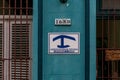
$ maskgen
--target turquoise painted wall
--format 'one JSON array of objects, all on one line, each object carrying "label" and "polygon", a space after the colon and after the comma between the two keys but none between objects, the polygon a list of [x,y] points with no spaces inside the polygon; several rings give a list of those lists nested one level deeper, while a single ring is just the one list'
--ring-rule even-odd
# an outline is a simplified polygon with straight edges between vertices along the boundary
[{"label": "turquoise painted wall", "polygon": [[32,34],[32,80],[39,80],[38,77],[38,61],[39,63],[38,58],[38,0],[33,0],[33,21]]},{"label": "turquoise painted wall", "polygon": [[90,3],[89,7],[90,5],[89,10],[90,11],[89,16],[90,18],[89,19],[90,23],[89,21],[90,25],[89,23],[90,31],[89,29],[90,33],[89,35],[90,37],[90,41],[89,39],[90,44],[89,42],[90,46],[90,61],[89,59],[90,64],[89,71],[90,71],[89,76],[90,77],[89,80],[96,80],[96,0],[90,0],[89,5]]},{"label": "turquoise painted wall", "polygon": [[[33,0],[34,5],[33,10],[33,68],[32,80],[95,80],[96,78],[96,1],[94,0],[68,0],[67,4],[62,4],[58,1],[60,0]],[[48,33],[51,32],[79,32],[80,34],[80,54],[70,54],[72,55],[66,54],[57,55],[55,54],[48,54]],[[72,22],[72,25],[70,26],[55,26],[54,23],[55,18],[70,18]],[[90,10],[87,16],[86,9]],[[86,5],[86,1],[90,2],[88,4],[90,5]],[[85,41],[89,42],[88,43],[88,45],[84,45],[87,43]],[[87,51],[86,50],[90,51],[87,53],[86,54]],[[88,19],[88,22],[85,21]],[[87,36],[86,38],[86,34],[87,32]],[[88,27],[88,28],[85,27],[89,26]],[[85,73],[89,72],[88,73],[88,74]],[[85,7],[87,6],[88,8]],[[86,62],[87,60],[87,64]]]},{"label": "turquoise painted wall", "polygon": [[[78,80],[80,79],[85,80],[85,0],[67,0],[69,1],[65,4],[62,4],[58,1],[60,0],[43,0],[43,80]],[[79,32],[80,34],[80,54],[64,54],[64,53],[59,55],[57,54],[48,54],[48,45],[49,47],[48,40],[48,33],[51,32]],[[55,26],[54,22],[55,20],[55,18],[70,18],[72,22],[72,25],[70,26]]]}]

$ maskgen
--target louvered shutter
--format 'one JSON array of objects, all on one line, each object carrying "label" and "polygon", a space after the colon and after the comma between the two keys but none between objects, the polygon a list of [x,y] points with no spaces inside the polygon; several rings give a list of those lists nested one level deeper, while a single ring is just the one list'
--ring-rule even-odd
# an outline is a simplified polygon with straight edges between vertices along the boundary
[{"label": "louvered shutter", "polygon": [[31,54],[30,49],[31,44],[30,46],[31,42],[30,41],[30,24],[12,24],[12,60],[11,69],[12,67],[11,72],[12,76],[12,80],[30,80],[30,78],[31,72],[30,74],[31,69],[30,62],[31,59],[30,52]]}]

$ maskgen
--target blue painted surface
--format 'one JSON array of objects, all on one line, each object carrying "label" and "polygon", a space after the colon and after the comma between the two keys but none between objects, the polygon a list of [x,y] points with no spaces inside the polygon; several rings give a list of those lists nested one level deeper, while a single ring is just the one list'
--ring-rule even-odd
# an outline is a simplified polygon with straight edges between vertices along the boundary
[{"label": "blue painted surface", "polygon": [[90,76],[89,78],[90,70],[89,72],[90,68],[89,70],[90,64],[90,43],[89,39],[90,41],[90,35],[89,37],[90,31],[90,20],[89,22],[90,16],[90,8],[89,10],[90,6],[89,8],[90,4],[90,1],[89,0],[85,0],[85,80],[89,80]]},{"label": "blue painted surface", "polygon": [[[43,21],[42,16],[43,18],[43,13],[42,15],[43,10],[42,9],[43,5],[42,0],[38,0],[39,5],[38,6],[38,14],[39,16],[38,21],[38,80],[42,80],[42,50],[43,52],[42,43],[43,43],[42,38],[42,33],[43,31],[42,30],[43,26],[42,28]],[[37,16],[37,17],[38,17],[38,16]]]},{"label": "blue painted surface", "polygon": [[90,80],[96,80],[96,0],[90,0],[90,74],[89,77],[90,75]]},{"label": "blue painted surface", "polygon": [[[44,6],[43,7],[43,26],[42,25],[42,14],[41,16],[42,10],[39,10],[38,9],[38,0],[32,0],[34,1],[34,5],[33,9],[34,13],[33,18],[33,64],[32,69],[33,67],[32,74],[32,80],[77,80],[81,80],[79,79],[85,80],[85,65],[86,65],[84,60],[85,60],[85,19],[85,1],[83,0],[79,0],[73,1],[75,0],[69,0],[68,5],[64,5],[60,3],[59,4],[59,0],[53,0],[49,1],[45,0],[43,2]],[[81,42],[80,46],[81,46],[80,50],[80,55],[48,55],[48,32],[80,32],[81,39],[80,37]],[[96,4],[95,0],[91,0],[90,3],[90,25],[90,41],[90,46],[89,67],[89,79],[91,80],[95,80],[96,78],[96,13],[95,15],[96,9]],[[54,19],[56,18],[71,18],[72,20],[72,26],[67,27],[65,26],[54,26]],[[40,3],[39,7],[39,9],[41,9],[42,3],[41,4],[42,0],[40,0],[39,3]],[[38,17],[38,11],[39,13],[39,20]],[[42,41],[42,35],[43,37],[43,42],[40,41]],[[43,65],[42,62],[42,57],[43,59]],[[43,67],[43,73],[42,70],[42,65]],[[42,78],[42,73],[43,75],[43,79]],[[43,52],[43,57],[42,55]],[[42,30],[42,26],[43,28]],[[38,31],[39,29],[39,33]],[[43,36],[42,34],[43,32]],[[39,40],[39,42],[37,41]],[[38,48],[39,46],[39,50]],[[39,39],[38,38],[39,36]],[[42,44],[43,43],[43,46]]]},{"label": "blue painted surface", "polygon": [[33,0],[33,6],[34,4],[33,9],[33,23],[32,32],[33,30],[32,35],[32,80],[38,80],[38,0]]},{"label": "blue painted surface", "polygon": [[[68,0],[68,4],[62,4],[58,1],[60,0],[43,0],[43,66],[43,80],[81,80],[85,80],[85,0]],[[51,32],[80,32],[80,54],[74,55],[52,55],[48,54],[48,33]],[[70,18],[72,21],[72,25],[70,26],[55,26],[54,22],[55,18]]]}]

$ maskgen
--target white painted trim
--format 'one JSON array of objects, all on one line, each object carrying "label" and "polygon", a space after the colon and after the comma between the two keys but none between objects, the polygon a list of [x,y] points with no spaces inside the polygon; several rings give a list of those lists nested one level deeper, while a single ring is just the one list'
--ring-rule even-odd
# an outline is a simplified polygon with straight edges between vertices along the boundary
[{"label": "white painted trim", "polygon": [[30,74],[29,80],[33,79],[32,78],[32,60],[31,62],[32,58],[32,21],[30,21],[29,30],[29,44],[30,42],[29,47],[29,53],[30,57],[29,66],[30,66],[29,71],[29,76]]},{"label": "white painted trim", "polygon": [[[8,76],[9,76],[9,68],[11,72],[11,61],[9,66],[9,60],[11,59],[11,57],[10,58],[10,59],[9,58],[9,56],[11,56],[11,54],[9,51],[10,51],[9,44],[9,37],[10,39],[9,35],[10,37],[9,32],[9,28],[10,30],[9,26],[10,28],[9,24],[6,24],[9,22],[5,21],[4,24],[4,54],[3,52],[4,56],[4,60],[5,58],[4,63],[4,80],[10,80]],[[10,77],[11,79],[11,74]]]},{"label": "white painted trim", "polygon": [[27,20],[32,20],[32,16],[30,15],[27,16],[25,15],[20,16],[16,15],[17,16],[13,15],[3,15],[5,16],[1,15],[0,16],[0,20],[3,20],[3,16],[5,20],[20,20],[20,19],[24,20],[29,19]]}]

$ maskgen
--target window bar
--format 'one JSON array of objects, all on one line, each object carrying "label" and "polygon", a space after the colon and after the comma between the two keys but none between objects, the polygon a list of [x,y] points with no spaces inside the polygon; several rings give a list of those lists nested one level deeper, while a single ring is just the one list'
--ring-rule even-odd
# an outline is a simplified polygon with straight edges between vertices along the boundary
[{"label": "window bar", "polygon": [[[116,13],[117,13],[115,8],[115,4],[113,5],[114,7],[114,49],[118,48],[117,47],[117,43],[116,45],[117,41],[116,37],[117,38],[116,36],[117,34],[116,27],[117,29],[116,22],[116,16],[117,18]],[[116,59],[114,62],[114,71],[116,74],[117,75],[113,78],[117,77],[115,78],[118,79],[118,66],[117,68],[118,61]]]},{"label": "window bar", "polygon": [[[120,79],[120,60],[118,60],[118,62],[117,62],[117,71],[118,71],[118,74],[119,74],[118,79]],[[120,29],[120,26],[117,26],[117,30],[118,30],[117,32],[119,33],[117,35],[118,35],[117,37],[120,37],[120,32],[119,29]],[[118,43],[119,43],[119,45],[118,48],[120,48],[120,42],[119,41],[120,41],[120,38],[118,38]],[[119,16],[120,16],[120,13],[119,13]],[[120,50],[120,49],[119,49]]]},{"label": "window bar", "polygon": [[[107,33],[108,37],[107,35],[108,39],[108,48],[110,48],[110,44],[109,46],[110,42],[110,24],[109,26],[110,22],[109,18],[110,20],[109,16],[110,18],[110,16],[108,15],[108,35]],[[109,10],[107,11],[109,15],[110,11]],[[108,4],[110,4],[110,1],[108,1]]]},{"label": "window bar", "polygon": [[4,64],[4,21],[5,9],[4,11],[5,6],[4,3],[5,5],[5,0],[3,0],[3,4],[2,8],[3,12],[2,10],[3,14],[2,12],[3,18],[3,42],[2,40],[3,44],[2,51],[3,49],[2,53],[3,51],[2,55],[3,65],[2,66],[3,70],[2,73],[3,71],[2,76],[3,80],[4,80],[5,75],[4,74],[4,67],[5,69]]},{"label": "window bar", "polygon": [[11,54],[11,46],[10,48],[11,43],[10,38],[11,38],[10,33],[11,35],[10,28],[10,0],[9,1],[9,55],[8,53],[9,57],[9,60],[8,58],[9,62],[9,66],[8,64],[9,68],[9,72],[8,70],[9,75],[9,79],[11,79],[11,74],[10,76],[11,72],[11,64],[10,66],[11,62],[11,56],[10,58]]},{"label": "window bar", "polygon": [[[29,31],[28,18],[28,0],[26,0],[26,53],[25,51],[26,55],[25,57],[26,57],[25,61],[26,61],[26,78],[29,79],[30,75],[30,72],[28,77],[27,74],[28,76],[28,71],[30,70],[27,70],[27,68],[30,69],[27,67],[27,63],[29,65],[29,60],[27,55],[29,55],[30,54],[28,50],[30,49],[28,49],[29,47],[27,46],[31,46],[29,44]],[[28,39],[27,37],[28,35]],[[28,42],[28,43],[27,44],[27,42]],[[31,66],[29,66],[29,67],[30,67]]]},{"label": "window bar", "polygon": [[[14,58],[12,55],[13,59],[14,67],[15,67],[14,70],[13,74],[14,73],[13,75],[15,76],[13,78],[16,80],[16,51],[17,53],[16,48],[16,38],[13,39],[15,39],[14,46],[15,46],[14,49]],[[15,22],[15,38],[17,36],[16,33],[16,0],[13,1],[15,1],[14,6],[15,4],[14,8],[15,12],[14,10]]]},{"label": "window bar", "polygon": [[[116,61],[116,71],[119,75],[118,70],[119,67],[118,66],[118,61]],[[119,76],[116,77],[119,79]]]},{"label": "window bar", "polygon": [[115,12],[115,8],[114,11],[114,15],[113,13],[114,20],[113,24],[114,22],[114,27],[113,25],[114,29],[114,50],[116,47],[116,24],[115,20],[116,22],[115,18],[116,20],[115,16],[116,18]]},{"label": "window bar", "polygon": [[[120,48],[120,47],[119,44],[120,46],[119,39],[118,37],[120,37],[119,32],[120,31],[118,31],[120,26],[116,26],[116,37],[118,44],[116,42],[117,47]],[[120,79],[119,73],[120,75],[119,70],[119,62],[120,60],[117,60],[117,66],[116,64],[117,68],[117,70],[116,68],[118,75],[118,80]],[[118,24],[118,23],[117,22],[117,24]],[[120,49],[119,48],[119,50],[120,50]]]},{"label": "window bar", "polygon": [[[110,40],[110,34],[109,36],[110,32],[109,26],[110,28],[109,21],[109,15],[108,16],[108,22],[107,20],[108,24],[108,34],[107,32],[108,36],[107,35],[108,39],[108,48],[110,48],[110,44],[109,46]],[[110,72],[109,74],[110,70],[109,72],[110,66],[109,68],[110,62],[108,60],[108,80],[109,80],[110,76]],[[108,12],[109,13],[109,9]]]},{"label": "window bar", "polygon": [[96,53],[96,76],[98,80],[98,53]]},{"label": "window bar", "polygon": [[20,47],[20,80],[21,80],[23,75],[22,74],[22,59],[24,61],[22,57],[22,0],[20,0],[20,44],[21,42]]},{"label": "window bar", "polygon": [[[108,30],[108,35],[107,33],[108,41],[108,46],[107,44],[108,47],[106,48],[110,48],[110,24],[109,26],[110,23],[109,18],[110,20],[109,16],[108,14],[108,22],[107,20],[108,26],[108,28],[107,26]],[[108,80],[110,80],[110,73],[109,68],[110,70],[109,64],[110,66],[110,61],[108,61],[108,66],[107,64],[108,68]],[[107,12],[108,12],[109,15],[109,12],[110,14],[109,8]],[[110,4],[110,1],[108,1],[108,4]]]},{"label": "window bar", "polygon": [[[104,40],[104,16],[102,16],[102,50],[104,47],[104,42],[103,44]],[[104,80],[104,62],[103,60],[104,56],[103,58],[104,54],[103,49],[102,51],[102,80]]]},{"label": "window bar", "polygon": [[[113,45],[113,49],[117,48],[116,47],[116,35],[115,32],[116,32],[115,28],[116,30],[115,25],[116,27],[115,20],[115,16],[116,18],[115,12],[116,14],[115,9],[115,1],[112,3],[114,3],[113,6],[113,25],[114,29],[113,27],[114,34],[113,32],[114,37],[112,38],[114,38],[113,42],[114,40]],[[113,66],[112,76],[113,80],[115,79],[115,75],[118,75],[114,73],[116,73],[116,68],[115,70],[116,66],[116,61],[112,61],[112,68]]]},{"label": "window bar", "polygon": [[[103,63],[98,62],[99,59],[99,54],[102,54],[98,52],[101,51],[103,49],[100,47],[97,48],[97,57],[96,58],[97,58],[97,64],[98,64],[97,66]],[[97,78],[96,78],[97,80],[102,79],[102,73],[99,73],[100,72],[99,69],[97,69]],[[101,17],[101,14],[98,14],[98,16],[100,16]],[[103,72],[101,71],[101,72]],[[98,27],[97,27],[98,28]],[[102,28],[102,27],[101,27]],[[102,67],[102,66],[101,67]],[[98,67],[97,67],[98,68]]]},{"label": "window bar", "polygon": [[[119,38],[118,40],[119,34],[119,28],[118,28],[119,26],[117,20],[119,15],[120,18],[120,15],[118,13],[118,7],[115,7],[116,2],[114,1],[118,1],[120,2],[119,0],[106,0],[109,2],[105,2],[107,3],[105,4],[109,6],[105,6],[107,7],[104,11],[103,9],[99,15],[98,13],[97,16],[102,17],[102,27],[105,27],[103,28],[102,29],[102,33],[101,31],[102,35],[102,47],[98,48],[97,47],[97,51],[98,53],[100,49],[102,52],[102,59],[100,60],[102,63],[102,75],[101,79],[100,77],[97,77],[97,79],[104,80],[104,79],[107,80],[118,80],[120,78],[119,75],[119,69],[118,71],[119,67],[119,63],[120,59],[119,61],[117,60],[104,61],[105,53],[104,51],[107,50],[120,50],[119,43],[118,45],[119,41]],[[105,37],[107,37],[107,43],[107,47],[104,46]],[[105,31],[107,27],[107,36],[105,34],[106,32]],[[106,69],[105,65],[106,66],[105,62],[106,64],[107,62],[107,69]],[[110,4],[114,3],[113,4],[115,5],[109,5]],[[101,14],[103,11],[104,13],[105,14]],[[99,55],[96,56],[99,57]],[[100,70],[99,74],[101,72]],[[100,65],[101,67],[101,62]],[[107,11],[107,15],[106,13]],[[98,54],[97,52],[96,54]],[[107,72],[105,71],[107,70]],[[120,19],[119,20],[120,22]]]}]

